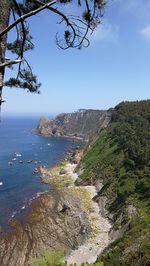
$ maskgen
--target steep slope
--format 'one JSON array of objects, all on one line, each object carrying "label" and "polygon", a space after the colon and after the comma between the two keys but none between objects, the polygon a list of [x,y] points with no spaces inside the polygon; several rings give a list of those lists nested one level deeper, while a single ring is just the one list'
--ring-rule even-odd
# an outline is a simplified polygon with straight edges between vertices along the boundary
[{"label": "steep slope", "polygon": [[58,136],[76,138],[80,138],[86,140],[88,140],[90,136],[94,134],[98,129],[106,127],[110,120],[110,116],[111,116],[110,112],[106,111],[94,110],[79,110],[79,111],[72,113],[66,113],[58,115],[54,120],[49,120],[46,118],[42,117],[39,122],[37,129],[37,132],[42,135],[49,136]]},{"label": "steep slope", "polygon": [[[82,171],[81,178],[83,184],[96,184],[99,190],[98,196],[94,199],[100,204],[103,214],[109,217],[112,222],[113,226],[110,236],[114,242],[104,254],[103,257],[104,266],[118,265],[134,265],[138,266],[145,265],[150,265],[150,258],[149,254],[150,248],[149,244],[150,242],[150,184],[149,180],[150,176],[150,100],[138,102],[125,102],[120,104],[114,109],[111,122],[107,128],[101,132],[99,138],[93,146],[87,150],[82,161]],[[103,208],[105,205],[107,212]]]}]

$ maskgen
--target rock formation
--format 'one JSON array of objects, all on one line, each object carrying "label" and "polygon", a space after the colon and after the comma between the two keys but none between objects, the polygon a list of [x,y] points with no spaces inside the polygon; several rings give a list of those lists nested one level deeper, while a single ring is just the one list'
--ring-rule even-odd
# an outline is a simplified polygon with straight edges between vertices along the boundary
[{"label": "rock formation", "polygon": [[[41,196],[32,202],[32,210],[26,220],[25,224],[20,224],[14,220],[12,221],[14,229],[12,232],[5,233],[1,233],[0,242],[0,266],[23,266],[32,265],[32,259],[36,257],[41,257],[45,251],[49,250],[50,251],[63,249],[67,255],[71,250],[76,248],[83,243],[90,233],[90,228],[87,215],[82,209],[80,200],[75,193],[62,193],[61,197],[52,192],[41,195]],[[82,234],[83,229],[86,233]]]},{"label": "rock formation", "polygon": [[101,128],[105,128],[108,124],[110,120],[111,113],[109,111],[93,110],[89,109],[89,110],[82,109],[78,111],[73,113],[63,113],[59,115],[53,120],[49,120],[48,118],[42,117],[39,122],[37,129],[38,134],[46,136],[50,136],[74,138],[78,139],[89,140],[89,139],[97,130]]}]

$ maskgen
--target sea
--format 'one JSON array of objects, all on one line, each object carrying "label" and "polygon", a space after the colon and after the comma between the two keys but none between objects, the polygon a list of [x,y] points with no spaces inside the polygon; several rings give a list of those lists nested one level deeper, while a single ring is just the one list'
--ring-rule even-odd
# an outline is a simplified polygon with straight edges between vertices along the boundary
[{"label": "sea", "polygon": [[81,144],[81,143],[71,140],[63,138],[46,137],[38,136],[35,132],[39,119],[39,117],[4,117],[0,123],[0,230],[6,231],[10,229],[10,220],[15,218],[19,221],[22,221],[27,213],[31,205],[33,199],[39,197],[41,193],[50,190],[50,185],[42,184],[40,181],[40,173],[37,171],[39,166],[51,167],[63,159],[67,151],[70,147],[74,147]]}]

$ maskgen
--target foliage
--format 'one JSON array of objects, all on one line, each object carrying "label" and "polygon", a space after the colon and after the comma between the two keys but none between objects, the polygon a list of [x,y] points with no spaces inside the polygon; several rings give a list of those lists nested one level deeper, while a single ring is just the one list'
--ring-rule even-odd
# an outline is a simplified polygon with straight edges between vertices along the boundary
[{"label": "foliage", "polygon": [[77,112],[66,114],[65,113],[63,114],[58,115],[54,121],[56,125],[54,125],[54,131],[59,125],[63,131],[66,135],[74,135],[79,137],[83,137],[88,140],[89,136],[93,135],[96,131],[100,122],[100,117],[103,119],[105,119],[106,115],[106,110],[105,112],[98,110],[94,110],[88,109],[90,110],[78,110]]},{"label": "foliage", "polygon": [[36,258],[38,259],[33,259],[32,264],[32,265],[41,266],[65,266],[66,264],[67,263],[62,263],[61,260],[63,259],[64,255],[64,251],[60,250],[59,251],[55,251],[51,252],[46,251],[44,254],[44,257],[42,259]]},{"label": "foliage", "polygon": [[[117,240],[110,248],[110,251],[105,255],[103,257],[104,266],[119,265],[150,265],[149,248],[148,241],[150,237],[150,179],[150,100],[146,101],[136,102],[124,102],[116,106],[113,111],[111,123],[107,129],[101,133],[96,143],[88,150],[83,159],[84,170],[81,177],[84,181],[88,183],[97,179],[103,180],[104,186],[98,195],[104,195],[108,197],[107,208],[113,214],[114,229],[118,230],[121,228],[126,232],[121,239]],[[133,217],[129,217],[128,206],[134,206],[136,211]]]},{"label": "foliage", "polygon": [[[67,263],[66,262],[62,262],[64,255],[64,251],[62,250],[57,250],[59,251],[48,252],[48,251],[44,253],[44,255],[43,259],[41,259],[37,258],[32,260],[31,265],[34,266],[67,266]],[[91,264],[83,263],[82,266],[103,266],[103,262],[99,261],[100,262],[93,263]]]},{"label": "foliage", "polygon": [[[26,58],[25,53],[30,50],[33,50],[34,46],[33,39],[30,33],[30,30],[28,22],[28,18],[34,16],[38,13],[47,10],[50,15],[55,14],[59,20],[58,24],[64,25],[60,29],[60,34],[56,33],[56,44],[62,49],[89,47],[89,31],[92,33],[101,21],[102,16],[103,18],[105,4],[106,4],[105,0],[87,0],[81,1],[61,0],[57,1],[45,0],[12,0],[11,4],[6,0],[4,1],[0,0],[0,9],[3,9],[0,14],[0,21],[6,22],[10,19],[4,16],[5,13],[7,17],[11,14],[10,26],[6,27],[7,23],[1,25],[0,39],[1,39],[3,49],[2,54],[4,58],[0,58],[0,71],[4,72],[5,67],[12,67],[13,64],[17,65],[17,69],[15,69],[15,74],[17,71],[17,77],[12,77],[4,83],[1,80],[0,101],[0,105],[2,102],[2,83],[6,86],[26,89],[31,92],[35,92],[39,93],[39,89],[41,85],[38,81],[36,76],[33,73],[30,65]],[[7,33],[13,29],[16,31],[14,38],[11,43],[7,43]],[[5,53],[8,49],[12,54],[16,56],[16,59],[5,59]],[[68,15],[63,6],[67,4],[71,6],[72,14]]]}]

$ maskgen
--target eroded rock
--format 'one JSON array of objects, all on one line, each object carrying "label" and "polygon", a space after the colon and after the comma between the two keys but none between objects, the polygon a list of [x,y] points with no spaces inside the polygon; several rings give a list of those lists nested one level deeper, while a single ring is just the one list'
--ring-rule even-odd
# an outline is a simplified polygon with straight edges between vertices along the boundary
[{"label": "eroded rock", "polygon": [[[57,209],[58,203],[58,197],[49,193],[46,193],[32,202],[32,210],[27,219],[26,224],[20,224],[15,221],[13,223],[14,228],[13,232],[9,233],[2,234],[0,238],[0,265],[3,266],[23,266],[28,265],[31,260],[36,257],[41,257],[46,250],[52,251],[52,250],[64,249],[66,254],[73,249],[78,247],[79,245],[83,243],[90,232],[90,227],[88,223],[88,217],[81,208],[81,204],[79,198],[75,195],[73,193],[60,196],[63,198],[61,205],[61,209]],[[86,226],[86,233],[82,234],[81,233]],[[84,216],[84,220],[80,217]]]}]

